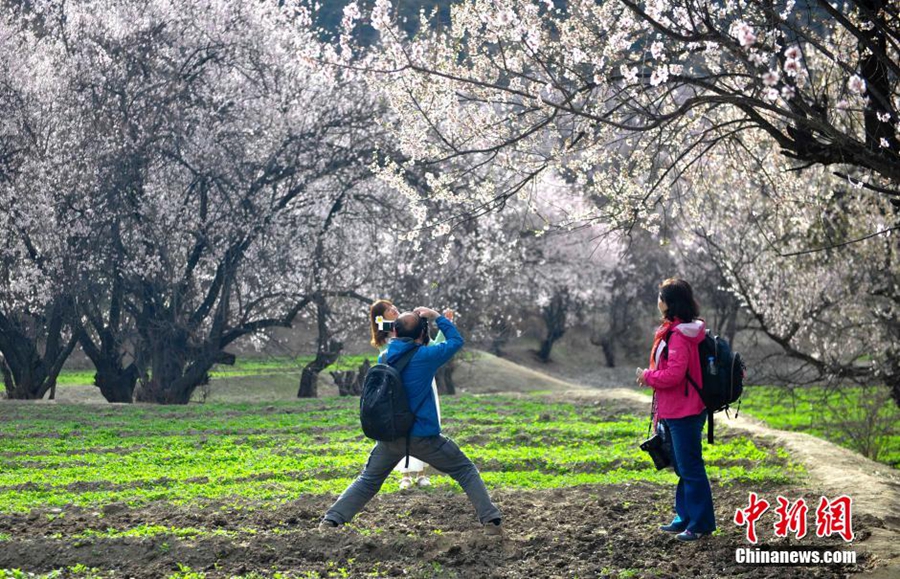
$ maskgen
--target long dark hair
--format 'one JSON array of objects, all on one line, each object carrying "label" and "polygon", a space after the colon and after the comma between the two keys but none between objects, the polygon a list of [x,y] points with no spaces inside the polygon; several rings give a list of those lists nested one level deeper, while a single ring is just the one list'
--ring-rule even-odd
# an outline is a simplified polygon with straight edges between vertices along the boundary
[{"label": "long dark hair", "polygon": [[666,304],[667,308],[666,312],[663,317],[663,321],[674,321],[676,318],[683,322],[690,322],[699,317],[700,312],[699,307],[694,297],[691,285],[685,280],[674,278],[669,278],[662,282],[659,287],[659,297]]},{"label": "long dark hair", "polygon": [[390,332],[377,330],[376,317],[383,316],[385,312],[393,306],[391,300],[381,299],[374,302],[370,308],[370,320],[371,338],[370,342],[373,347],[379,348],[385,344],[390,336]]}]

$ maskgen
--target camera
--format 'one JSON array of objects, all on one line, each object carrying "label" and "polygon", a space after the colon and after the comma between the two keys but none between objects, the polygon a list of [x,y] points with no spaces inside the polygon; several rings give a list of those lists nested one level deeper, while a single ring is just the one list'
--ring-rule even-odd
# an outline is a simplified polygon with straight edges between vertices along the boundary
[{"label": "camera", "polygon": [[671,458],[671,449],[663,437],[658,434],[656,434],[640,444],[640,449],[648,453],[656,469],[659,470],[666,468],[672,465]]},{"label": "camera", "polygon": [[375,321],[378,331],[390,332],[394,330],[395,325],[395,321],[386,320],[381,316],[377,316]]}]

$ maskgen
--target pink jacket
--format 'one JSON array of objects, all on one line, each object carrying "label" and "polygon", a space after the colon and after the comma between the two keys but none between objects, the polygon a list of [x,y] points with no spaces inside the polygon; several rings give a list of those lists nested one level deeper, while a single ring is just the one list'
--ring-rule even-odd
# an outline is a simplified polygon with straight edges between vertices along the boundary
[{"label": "pink jacket", "polygon": [[[677,325],[671,335],[668,345],[668,359],[661,355],[666,342],[662,341],[654,354],[656,361],[656,370],[644,370],[644,381],[654,389],[657,399],[657,418],[673,419],[696,415],[703,411],[705,407],[697,391],[686,380],[687,371],[702,390],[702,375],[697,345],[705,338],[705,322],[701,320]],[[688,394],[684,396],[686,385]]]}]

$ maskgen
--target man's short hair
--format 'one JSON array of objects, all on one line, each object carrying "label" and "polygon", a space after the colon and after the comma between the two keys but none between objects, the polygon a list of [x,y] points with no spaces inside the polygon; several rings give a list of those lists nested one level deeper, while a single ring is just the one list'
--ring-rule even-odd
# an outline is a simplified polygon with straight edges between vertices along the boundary
[{"label": "man's short hair", "polygon": [[420,316],[412,312],[405,312],[398,317],[396,321],[396,332],[398,338],[407,338],[418,339],[421,335],[422,332]]}]

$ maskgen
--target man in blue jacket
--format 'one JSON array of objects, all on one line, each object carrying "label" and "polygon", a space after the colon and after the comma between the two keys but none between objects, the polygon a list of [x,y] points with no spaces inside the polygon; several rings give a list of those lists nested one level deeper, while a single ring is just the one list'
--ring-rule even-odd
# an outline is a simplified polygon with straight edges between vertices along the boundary
[{"label": "man in blue jacket", "polygon": [[[427,338],[427,330],[421,323],[421,317],[435,322],[446,338],[446,342],[428,347],[420,347],[401,374],[411,409],[418,409],[409,442],[409,453],[450,476],[459,483],[473,504],[486,533],[493,535],[501,535],[501,513],[491,500],[478,470],[453,441],[442,435],[431,385],[436,371],[453,357],[463,346],[463,339],[453,323],[433,309],[421,307],[399,316],[384,360],[378,360],[393,365],[407,352],[417,344],[423,345]],[[350,521],[375,495],[400,459],[406,456],[406,439],[401,439],[389,442],[378,441],[370,454],[363,472],[341,495],[327,512],[319,527],[324,530],[336,528]]]}]

